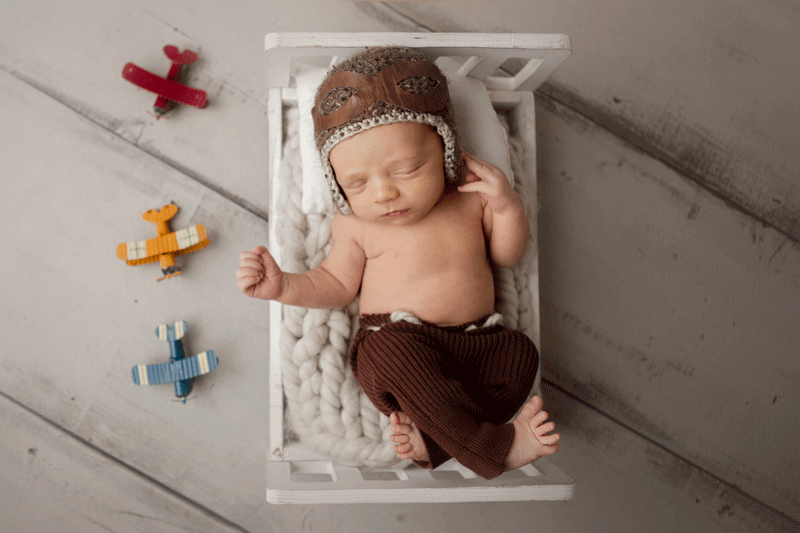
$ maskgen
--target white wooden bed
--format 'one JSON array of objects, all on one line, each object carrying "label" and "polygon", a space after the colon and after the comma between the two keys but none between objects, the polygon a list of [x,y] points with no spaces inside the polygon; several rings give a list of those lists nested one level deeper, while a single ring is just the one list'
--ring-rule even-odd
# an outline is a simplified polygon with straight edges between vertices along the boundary
[{"label": "white wooden bed", "polygon": [[[288,112],[297,107],[296,74],[303,65],[329,66],[368,46],[396,45],[417,48],[463,75],[483,81],[494,108],[509,119],[509,138],[517,149],[517,162],[524,167],[524,185],[535,207],[529,210],[534,238],[525,271],[527,289],[519,294],[532,309],[523,328],[539,347],[539,309],[535,198],[536,192],[535,111],[532,91],[546,79],[570,53],[569,37],[563,35],[495,34],[373,33],[342,34],[274,33],[266,36],[266,67],[269,103],[270,250],[282,266],[293,258],[287,252],[287,228],[279,219],[293,193],[286,184],[287,160],[290,147],[285,147]],[[267,500],[272,503],[458,502],[473,501],[556,500],[572,498],[574,481],[553,464],[553,460],[542,459],[490,481],[484,480],[453,460],[432,471],[407,466],[407,462],[386,467],[358,461],[338,461],[299,442],[288,427],[282,353],[289,349],[282,334],[289,309],[276,302],[270,303],[269,447],[267,455]],[[517,73],[513,76],[497,71],[509,60],[516,61]]]}]

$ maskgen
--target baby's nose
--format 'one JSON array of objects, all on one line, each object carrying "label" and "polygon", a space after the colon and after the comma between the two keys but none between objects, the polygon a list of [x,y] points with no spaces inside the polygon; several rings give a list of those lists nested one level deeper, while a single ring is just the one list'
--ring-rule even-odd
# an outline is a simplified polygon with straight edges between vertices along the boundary
[{"label": "baby's nose", "polygon": [[384,203],[395,199],[399,196],[399,192],[393,184],[387,180],[383,180],[376,185],[375,198],[375,203]]}]

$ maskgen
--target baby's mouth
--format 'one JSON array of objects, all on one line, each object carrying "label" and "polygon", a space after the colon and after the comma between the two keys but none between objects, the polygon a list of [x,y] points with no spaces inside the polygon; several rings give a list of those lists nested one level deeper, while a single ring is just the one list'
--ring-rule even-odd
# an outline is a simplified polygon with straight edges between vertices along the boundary
[{"label": "baby's mouth", "polygon": [[394,218],[402,216],[408,212],[408,209],[405,209],[401,210],[397,210],[389,212],[383,215],[383,217],[388,218]]}]

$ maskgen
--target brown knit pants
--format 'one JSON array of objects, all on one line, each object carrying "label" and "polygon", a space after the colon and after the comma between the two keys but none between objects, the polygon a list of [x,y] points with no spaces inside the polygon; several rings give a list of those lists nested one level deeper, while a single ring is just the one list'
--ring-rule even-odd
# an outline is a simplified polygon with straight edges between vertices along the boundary
[{"label": "brown knit pants", "polygon": [[[499,325],[480,327],[486,319],[460,326],[441,327],[426,323],[392,322],[389,315],[361,315],[359,328],[350,351],[350,364],[357,379],[367,395],[380,411],[386,415],[399,410],[409,416],[418,428],[425,442],[430,459],[428,463],[416,462],[421,467],[435,468],[452,457],[482,477],[492,479],[505,471],[504,462],[514,435],[514,427],[508,421],[524,403],[533,385],[538,363],[538,352],[532,341],[522,333]],[[479,328],[464,331],[473,324]]]}]

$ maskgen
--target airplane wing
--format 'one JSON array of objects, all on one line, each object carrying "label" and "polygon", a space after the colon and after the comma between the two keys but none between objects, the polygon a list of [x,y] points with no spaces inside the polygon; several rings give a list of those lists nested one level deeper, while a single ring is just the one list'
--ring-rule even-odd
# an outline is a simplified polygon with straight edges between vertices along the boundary
[{"label": "airplane wing", "polygon": [[152,365],[137,365],[132,368],[133,382],[138,385],[154,385],[186,380],[208,373],[215,369],[218,364],[218,359],[213,351],[209,350],[188,358],[185,358],[175,362]]},{"label": "airplane wing", "polygon": [[154,74],[132,63],[127,63],[123,69],[122,74],[123,78],[142,88],[152,92],[171,101],[200,108],[205,107],[207,103],[207,93],[199,89],[192,88]]},{"label": "airplane wing", "polygon": [[119,244],[117,248],[117,254],[119,258],[125,260],[128,265],[138,265],[158,261],[159,257],[157,253],[147,250],[147,241],[142,241],[135,241]]},{"label": "airplane wing", "polygon": [[209,244],[206,230],[202,224],[197,224],[188,228],[144,241],[137,241],[118,244],[117,253],[119,258],[125,260],[128,265],[137,265],[157,261],[161,254],[173,253],[181,255],[203,248]]},{"label": "airplane wing", "polygon": [[201,224],[197,224],[189,228],[175,232],[176,240],[179,247],[175,255],[183,255],[197,250],[203,248],[209,244],[206,228]]}]

